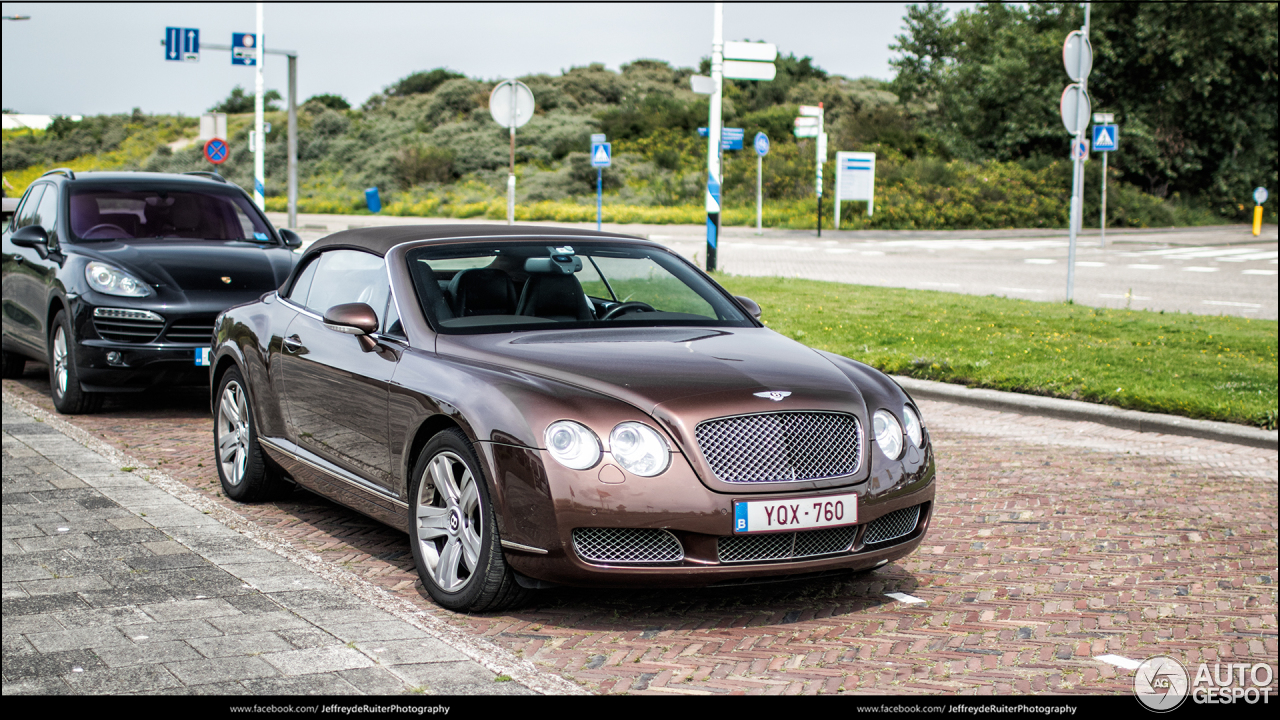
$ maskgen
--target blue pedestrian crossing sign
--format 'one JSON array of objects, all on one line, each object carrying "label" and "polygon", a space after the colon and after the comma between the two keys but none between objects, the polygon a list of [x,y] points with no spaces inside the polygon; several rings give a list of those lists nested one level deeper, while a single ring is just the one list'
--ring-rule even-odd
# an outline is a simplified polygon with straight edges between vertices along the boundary
[{"label": "blue pedestrian crossing sign", "polygon": [[1103,152],[1114,151],[1118,149],[1118,125],[1093,125],[1093,141],[1092,143],[1094,151]]},{"label": "blue pedestrian crossing sign", "polygon": [[256,66],[259,50],[256,36],[252,33],[233,33],[232,42],[232,65]]},{"label": "blue pedestrian crossing sign", "polygon": [[593,143],[591,150],[591,165],[594,167],[603,168],[611,166],[611,144],[606,141],[601,143]]},{"label": "blue pedestrian crossing sign", "polygon": [[165,61],[186,62],[199,62],[199,29],[193,28],[167,27],[165,41]]}]

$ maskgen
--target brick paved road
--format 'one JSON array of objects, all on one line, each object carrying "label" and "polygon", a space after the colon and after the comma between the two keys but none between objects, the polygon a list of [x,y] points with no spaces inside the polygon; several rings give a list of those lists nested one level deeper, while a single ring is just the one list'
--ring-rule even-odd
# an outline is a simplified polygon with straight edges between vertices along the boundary
[{"label": "brick paved road", "polygon": [[[1126,432],[1087,423],[1027,417],[936,402],[921,403],[938,450],[940,482],[936,520],[919,553],[867,576],[716,590],[649,592],[567,589],[543,592],[529,607],[505,615],[457,616],[434,607],[417,588],[405,537],[303,491],[275,505],[237,506],[221,497],[210,462],[211,426],[205,395],[109,401],[103,413],[68,420],[218,500],[284,539],[408,599],[459,628],[490,637],[517,654],[554,669],[597,692],[814,694],[839,692],[906,693],[1131,692],[1132,672],[1098,660],[1105,653],[1139,660],[1163,652],[1191,664],[1204,661],[1277,663],[1277,452],[1206,441]],[[26,379],[4,381],[4,393],[50,409],[42,366],[29,365]],[[885,594],[902,593],[925,602],[905,603]]]}]

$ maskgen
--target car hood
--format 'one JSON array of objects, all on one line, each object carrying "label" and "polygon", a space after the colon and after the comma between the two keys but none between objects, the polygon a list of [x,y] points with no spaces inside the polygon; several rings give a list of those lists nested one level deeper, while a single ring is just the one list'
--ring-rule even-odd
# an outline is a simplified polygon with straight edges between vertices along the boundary
[{"label": "car hood", "polygon": [[[768,412],[800,408],[852,411],[865,418],[865,406],[860,392],[847,375],[814,350],[765,328],[632,328],[549,331],[518,334],[442,335],[437,338],[437,353],[506,367],[576,385],[622,400],[652,415],[680,415],[686,421],[751,412]],[[787,393],[772,397],[766,393]]]},{"label": "car hood", "polygon": [[80,248],[85,255],[111,263],[131,273],[136,273],[146,282],[185,291],[241,291],[264,292],[279,287],[292,267],[288,251],[280,247],[242,241],[164,239],[131,240],[126,244],[118,242],[97,243]]}]

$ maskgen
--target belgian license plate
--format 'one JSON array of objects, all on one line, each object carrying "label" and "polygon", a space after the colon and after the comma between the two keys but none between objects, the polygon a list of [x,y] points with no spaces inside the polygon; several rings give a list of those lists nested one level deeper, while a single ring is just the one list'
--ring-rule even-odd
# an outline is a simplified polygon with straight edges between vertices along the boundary
[{"label": "belgian license plate", "polygon": [[857,493],[816,497],[753,501],[735,501],[735,534],[804,530],[857,524]]},{"label": "belgian license plate", "polygon": [[211,348],[195,348],[195,365],[207,367],[211,364]]}]

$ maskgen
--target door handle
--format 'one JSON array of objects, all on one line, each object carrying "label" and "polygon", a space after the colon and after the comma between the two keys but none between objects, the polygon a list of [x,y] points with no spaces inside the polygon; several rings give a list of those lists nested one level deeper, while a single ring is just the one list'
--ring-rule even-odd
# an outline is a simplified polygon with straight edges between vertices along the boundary
[{"label": "door handle", "polygon": [[299,351],[303,346],[301,339],[296,334],[282,339],[282,345],[286,351],[295,352]]}]

